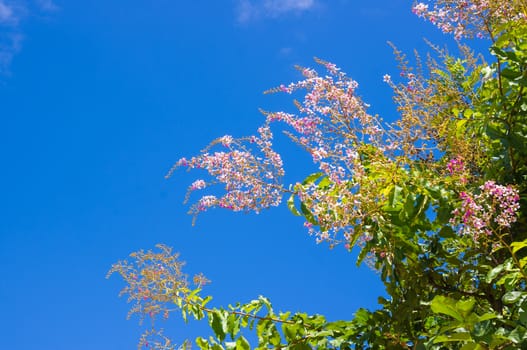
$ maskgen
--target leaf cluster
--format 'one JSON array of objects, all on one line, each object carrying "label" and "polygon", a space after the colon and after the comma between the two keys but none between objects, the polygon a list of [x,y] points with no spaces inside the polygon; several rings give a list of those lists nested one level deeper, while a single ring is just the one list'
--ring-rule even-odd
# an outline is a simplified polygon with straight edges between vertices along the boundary
[{"label": "leaf cluster", "polygon": [[[395,49],[401,72],[401,82],[389,80],[400,116],[397,122],[386,129],[385,138],[398,147],[388,151],[377,144],[354,141],[355,164],[361,167],[348,179],[335,178],[322,171],[309,176],[291,189],[287,205],[293,214],[305,218],[307,225],[327,234],[334,227],[347,229],[345,236],[333,241],[333,245],[343,240],[349,249],[359,249],[357,265],[366,262],[377,271],[386,288],[387,298],[379,298],[379,310],[359,309],[352,320],[328,321],[321,315],[276,311],[265,297],[223,308],[209,306],[212,297],[201,295],[206,278],[198,275],[192,288],[182,270],[183,263],[166,246],[160,246],[160,252],[142,251],[133,254],[131,262],[123,261],[113,266],[111,273],[118,272],[128,284],[123,291],[134,304],[130,312],[154,319],[160,314],[167,318],[175,311],[184,319],[207,320],[212,332],[211,337],[198,337],[194,343],[201,349],[433,349],[527,349],[527,97],[527,24],[522,14],[492,28],[491,63],[486,63],[465,46],[461,46],[461,58],[434,47],[437,56],[429,56],[424,65],[418,57],[417,67],[411,68],[402,53]],[[514,221],[501,226],[492,218],[503,203],[475,203],[488,209],[488,235],[470,235],[466,229],[475,213],[466,211],[459,216],[468,198],[478,198],[488,181],[515,189],[519,197],[519,209],[512,213]],[[335,110],[330,117],[340,121],[342,110]],[[332,71],[337,68],[321,60]],[[168,344],[158,341],[158,349]],[[321,200],[307,194],[323,196]],[[333,199],[332,206],[323,205]]]}]

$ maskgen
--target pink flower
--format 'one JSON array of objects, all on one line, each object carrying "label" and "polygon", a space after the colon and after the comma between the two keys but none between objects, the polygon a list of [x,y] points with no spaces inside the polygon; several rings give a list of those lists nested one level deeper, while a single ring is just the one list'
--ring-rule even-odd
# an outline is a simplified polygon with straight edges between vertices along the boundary
[{"label": "pink flower", "polygon": [[218,140],[223,146],[228,147],[232,144],[234,140],[232,136],[228,135],[226,135],[218,139]]},{"label": "pink flower", "polygon": [[481,234],[490,235],[494,229],[502,230],[510,227],[517,219],[519,208],[519,197],[518,190],[510,186],[497,185],[494,181],[488,181],[479,187],[482,192],[476,195],[471,195],[464,192],[460,192],[461,207],[456,209],[452,213],[451,224],[459,227],[461,234],[471,234],[476,241]]},{"label": "pink flower", "polygon": [[419,17],[427,19],[445,33],[454,34],[455,39],[459,40],[465,37],[474,37],[483,38],[488,29],[512,20],[515,20],[524,16],[515,0],[490,1],[484,0],[454,1],[450,0],[437,0],[432,10],[428,5],[421,2],[416,4],[412,7],[412,11]]},{"label": "pink flower", "polygon": [[186,158],[182,158],[178,160],[177,165],[180,166],[187,166],[188,164],[188,162]]},{"label": "pink flower", "polygon": [[191,190],[195,190],[202,189],[206,187],[206,185],[205,181],[200,179],[201,180],[196,180],[195,183],[194,181],[190,187]]},{"label": "pink flower", "polygon": [[[184,166],[190,169],[205,169],[211,177],[210,182],[203,179],[195,180],[189,187],[185,198],[185,202],[189,201],[192,191],[200,190],[215,184],[224,184],[225,193],[221,196],[204,195],[192,206],[190,212],[195,215],[214,207],[218,207],[238,211],[253,211],[258,212],[262,209],[272,206],[276,206],[280,203],[283,192],[283,187],[281,180],[284,174],[281,156],[272,149],[272,134],[268,124],[258,128],[258,134],[246,138],[236,139],[230,136],[224,136],[215,140],[197,156],[193,157],[189,160],[181,158],[167,176],[170,176],[177,167]],[[218,146],[227,148],[227,151],[208,152],[213,148]]]},{"label": "pink flower", "polygon": [[282,84],[282,86],[281,84],[279,88],[280,90],[280,91],[288,93],[291,93],[291,89],[287,88],[286,86]]},{"label": "pink flower", "polygon": [[412,12],[416,14],[417,16],[422,17],[423,17],[428,10],[428,5],[423,3],[418,3],[412,7]]},{"label": "pink flower", "polygon": [[451,159],[447,164],[447,169],[451,175],[459,174],[464,172],[465,169],[463,159],[458,157]]}]

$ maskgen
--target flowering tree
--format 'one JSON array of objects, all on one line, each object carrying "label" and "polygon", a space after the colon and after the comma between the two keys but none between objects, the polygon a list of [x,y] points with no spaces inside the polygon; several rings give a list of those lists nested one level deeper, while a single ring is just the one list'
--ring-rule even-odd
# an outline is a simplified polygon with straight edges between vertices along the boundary
[{"label": "flowering tree", "polygon": [[[208,307],[209,298],[201,294],[206,278],[197,275],[192,286],[181,271],[181,263],[168,247],[160,246],[160,252],[136,252],[130,262],[119,262],[111,268],[125,279],[127,286],[123,291],[134,303],[132,310],[146,317],[169,316],[176,309],[184,318],[207,319],[214,333],[214,337],[195,339],[201,349],[251,349],[251,344],[242,334],[243,329],[255,330],[258,349],[276,348],[293,349],[508,349],[527,348],[527,130],[527,3],[523,0],[438,0],[432,5],[418,3],[413,6],[414,13],[434,23],[445,33],[452,33],[458,41],[461,55],[456,57],[434,47],[438,56],[415,68],[409,66],[404,55],[394,48],[400,67],[399,79],[384,75],[384,81],[392,87],[400,118],[390,124],[368,113],[367,106],[356,94],[357,84],[331,63],[316,59],[326,73],[322,74],[313,69],[299,67],[303,80],[270,90],[274,93],[301,94],[297,113],[265,112],[266,121],[256,135],[239,139],[227,135],[215,140],[198,156],[180,159],[168,175],[179,168],[206,170],[211,177],[197,180],[189,187],[189,193],[219,185],[224,191],[222,195],[205,195],[191,206],[190,213],[195,216],[213,207],[242,211],[257,211],[279,205],[286,195],[286,203],[293,214],[304,217],[307,230],[319,242],[360,249],[358,263],[366,262],[379,272],[389,298],[381,298],[381,308],[373,312],[360,308],[352,320],[329,322],[322,316],[299,313],[275,313],[269,301],[263,297],[249,303],[220,308]],[[277,123],[284,124],[291,139],[310,154],[319,171],[294,184],[284,185],[282,159],[273,148],[271,127]],[[462,41],[473,37],[488,39],[493,62],[487,63]],[[154,332],[141,338],[140,345],[166,349],[176,348],[167,337]]]}]

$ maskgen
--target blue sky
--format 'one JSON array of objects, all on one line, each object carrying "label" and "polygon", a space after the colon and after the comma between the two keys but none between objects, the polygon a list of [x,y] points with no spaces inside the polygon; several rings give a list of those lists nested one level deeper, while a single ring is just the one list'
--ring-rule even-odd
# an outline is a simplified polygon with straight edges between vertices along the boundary
[{"label": "blue sky", "polygon": [[[293,65],[314,66],[314,56],[334,62],[360,83],[359,91],[374,112],[389,120],[396,115],[383,74],[398,74],[388,39],[410,54],[415,47],[426,52],[425,37],[439,44],[448,39],[410,13],[411,1],[277,0],[184,1],[154,0],[100,1],[0,0],[0,103],[1,107],[0,150],[0,263],[1,347],[7,349],[134,349],[141,331],[136,320],[126,322],[127,303],[116,296],[123,285],[117,277],[104,279],[112,263],[141,248],[153,248],[156,243],[165,243],[180,252],[189,273],[203,272],[213,283],[205,290],[214,296],[214,305],[246,301],[263,294],[272,299],[276,309],[322,313],[330,319],[349,319],[360,306],[375,308],[377,296],[383,293],[376,273],[366,268],[356,268],[354,256],[340,247],[333,250],[317,244],[306,233],[299,218],[293,217],[284,206],[257,215],[215,211],[200,216],[194,228],[182,202],[187,187],[196,176],[179,171],[168,182],[163,176],[179,157],[194,155],[212,139],[225,134],[240,136],[252,134],[263,120],[257,109],[294,111],[290,96],[262,95],[263,90],[301,78]],[[313,166],[306,154],[279,135],[276,145],[284,158],[288,181],[295,182],[309,173]],[[171,332],[178,341],[196,336],[203,329],[194,324],[184,328],[177,326]]]}]

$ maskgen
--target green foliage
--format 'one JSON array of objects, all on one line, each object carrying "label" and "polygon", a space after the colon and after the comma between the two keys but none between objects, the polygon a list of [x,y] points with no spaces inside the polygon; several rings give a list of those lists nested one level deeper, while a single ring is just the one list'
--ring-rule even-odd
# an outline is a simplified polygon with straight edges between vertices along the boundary
[{"label": "green foliage", "polygon": [[[213,335],[207,338],[197,338],[195,342],[200,349],[458,349],[462,350],[527,348],[527,97],[527,25],[524,12],[515,17],[494,27],[490,35],[494,40],[490,48],[494,61],[488,64],[477,59],[465,46],[461,46],[462,57],[458,58],[438,49],[440,63],[429,57],[427,74],[420,65],[415,73],[411,73],[403,55],[396,51],[403,72],[411,83],[390,82],[401,117],[386,133],[398,149],[390,153],[372,138],[353,138],[354,164],[361,167],[352,178],[342,180],[324,171],[313,174],[289,189],[288,207],[293,214],[302,217],[323,235],[335,228],[353,226],[344,239],[350,248],[360,249],[357,264],[366,262],[379,272],[389,298],[379,298],[379,310],[359,309],[352,320],[329,322],[321,315],[275,311],[266,297],[226,307],[208,307],[211,297],[202,296],[203,277],[198,275],[194,289],[190,287],[180,269],[181,264],[168,248],[161,247],[161,253],[134,253],[132,263],[120,262],[111,271],[121,274],[128,285],[123,292],[136,302],[132,311],[155,317],[158,313],[168,317],[174,304],[184,319],[207,320]],[[334,205],[317,212],[315,193],[325,200],[338,198]],[[357,198],[361,198],[361,217],[349,215]]]}]

